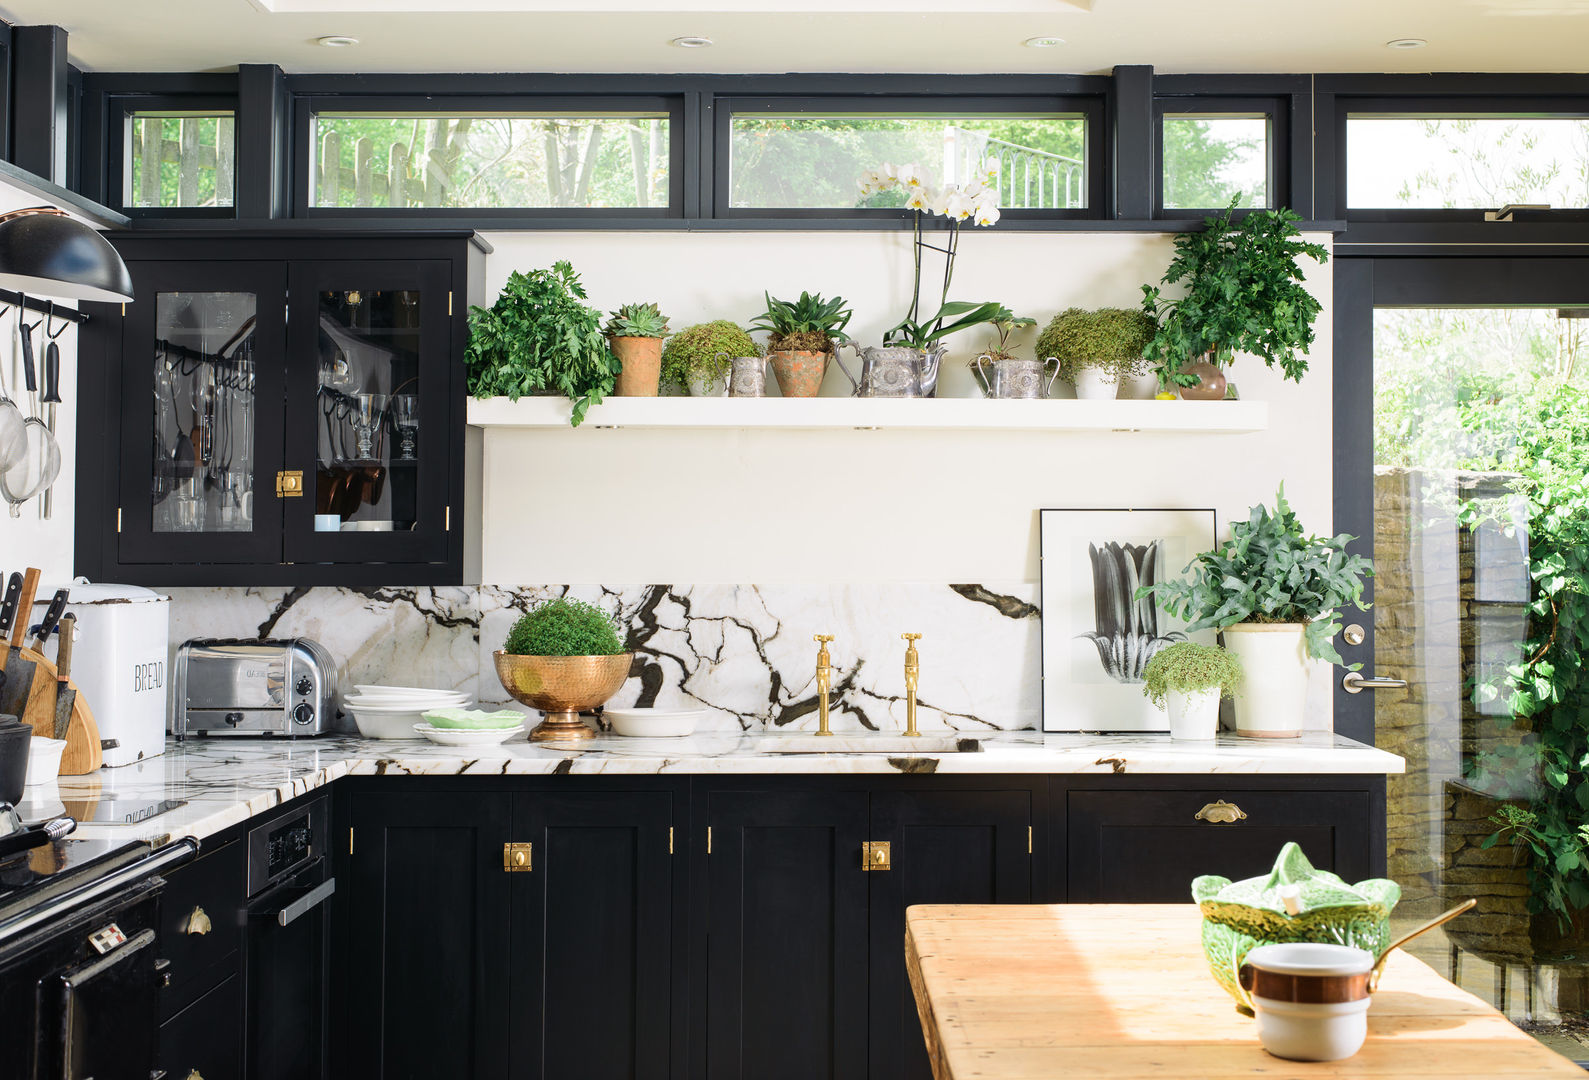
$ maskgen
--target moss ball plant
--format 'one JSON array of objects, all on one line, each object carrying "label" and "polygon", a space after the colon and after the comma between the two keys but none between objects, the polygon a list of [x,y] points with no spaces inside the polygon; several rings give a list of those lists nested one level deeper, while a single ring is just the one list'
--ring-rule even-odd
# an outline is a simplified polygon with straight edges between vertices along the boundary
[{"label": "moss ball plant", "polygon": [[510,631],[502,650],[513,655],[566,657],[615,655],[624,651],[615,620],[604,611],[588,603],[564,597],[546,601],[522,615]]},{"label": "moss ball plant", "polygon": [[1063,377],[1073,379],[1079,369],[1089,367],[1110,369],[1122,376],[1142,374],[1151,367],[1144,355],[1144,350],[1154,331],[1153,321],[1139,309],[1106,308],[1089,311],[1078,308],[1070,308],[1056,315],[1038,336],[1035,347],[1038,359],[1057,357]]},{"label": "moss ball plant", "polygon": [[1236,658],[1221,647],[1180,641],[1157,652],[1144,668],[1144,694],[1157,708],[1165,708],[1167,693],[1171,691],[1194,692],[1218,688],[1222,697],[1233,697],[1241,680],[1241,668]]},{"label": "moss ball plant", "polygon": [[761,349],[748,333],[732,322],[725,319],[686,327],[667,341],[662,356],[662,379],[683,385],[694,375],[708,379],[720,378],[729,372],[731,358],[763,355]]}]

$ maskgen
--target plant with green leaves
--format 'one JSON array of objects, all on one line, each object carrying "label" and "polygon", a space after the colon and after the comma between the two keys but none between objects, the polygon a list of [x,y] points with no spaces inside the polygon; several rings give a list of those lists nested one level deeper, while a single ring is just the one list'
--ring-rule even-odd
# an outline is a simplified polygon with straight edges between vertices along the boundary
[{"label": "plant with green leaves", "polygon": [[1162,384],[1196,385],[1198,377],[1183,370],[1211,354],[1216,365],[1228,365],[1236,351],[1257,355],[1268,367],[1279,367],[1286,378],[1299,381],[1307,369],[1306,351],[1315,339],[1313,326],[1322,304],[1304,287],[1300,257],[1327,263],[1328,251],[1320,244],[1299,241],[1298,215],[1287,209],[1248,211],[1239,222],[1233,221],[1236,199],[1220,216],[1206,217],[1204,230],[1176,235],[1175,254],[1160,284],[1185,286],[1185,296],[1167,300],[1157,286],[1144,285],[1142,309],[1157,326],[1145,349],[1159,371]]},{"label": "plant with green leaves", "polygon": [[586,602],[566,597],[558,597],[539,604],[522,615],[510,630],[503,647],[503,652],[514,655],[563,657],[614,655],[625,651],[615,620],[603,610]]},{"label": "plant with green leaves", "polygon": [[655,302],[625,304],[612,312],[603,332],[609,336],[622,337],[663,338],[670,333],[667,318]]},{"label": "plant with green leaves", "polygon": [[1166,695],[1172,691],[1187,693],[1218,689],[1223,698],[1233,698],[1241,684],[1242,670],[1236,657],[1222,648],[1183,640],[1155,652],[1144,669],[1144,694],[1158,709],[1166,708]]},{"label": "plant with green leaves", "polygon": [[1344,663],[1332,640],[1341,627],[1339,610],[1347,605],[1367,611],[1362,595],[1365,577],[1373,575],[1370,561],[1345,549],[1356,538],[1346,534],[1328,538],[1307,535],[1285,498],[1282,484],[1274,511],[1261,504],[1251,509],[1248,520],[1232,524],[1230,539],[1215,550],[1197,555],[1184,571],[1188,576],[1141,587],[1135,592],[1138,600],[1154,595],[1166,610],[1189,622],[1188,631],[1225,628],[1241,622],[1303,624],[1307,655],[1337,664]]},{"label": "plant with green leaves", "polygon": [[1009,340],[1015,331],[1036,325],[1036,320],[1029,317],[1018,317],[1007,307],[1000,305],[997,313],[989,322],[995,335],[983,352],[969,361],[971,366],[980,368],[988,362],[1015,358],[1009,346]]},{"label": "plant with green leaves", "polygon": [[1136,309],[1103,308],[1090,311],[1078,308],[1070,308],[1054,316],[1037,338],[1036,355],[1043,360],[1052,357],[1058,359],[1061,376],[1074,380],[1079,369],[1090,367],[1112,371],[1121,376],[1140,374],[1148,370],[1149,362],[1143,353],[1154,330],[1154,322],[1143,312]]},{"label": "plant with green leaves", "polygon": [[803,291],[798,300],[791,302],[772,298],[769,292],[764,292],[767,308],[748,329],[768,333],[767,347],[771,351],[833,352],[835,345],[851,340],[844,331],[853,314],[842,297],[825,300],[819,295]]},{"label": "plant with green leaves", "polygon": [[587,295],[570,263],[560,260],[550,269],[513,272],[492,308],[471,306],[468,318],[470,335],[465,355],[469,394],[476,397],[506,396],[513,401],[524,395],[563,394],[573,401],[571,424],[578,427],[589,407],[613,392],[620,366],[601,330],[601,312],[583,303]]},{"label": "plant with green leaves", "polygon": [[722,378],[730,371],[732,357],[763,356],[761,348],[747,332],[731,321],[718,320],[686,327],[668,340],[662,355],[662,376],[665,380],[686,386],[692,378],[711,380]]}]

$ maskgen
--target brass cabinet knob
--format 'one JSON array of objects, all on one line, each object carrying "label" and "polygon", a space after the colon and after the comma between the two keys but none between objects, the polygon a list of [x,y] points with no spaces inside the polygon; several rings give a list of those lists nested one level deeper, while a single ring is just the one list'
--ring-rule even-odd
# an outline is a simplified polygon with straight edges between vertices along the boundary
[{"label": "brass cabinet knob", "polygon": [[204,1080],[201,1073],[196,1068],[189,1071],[185,1080]]},{"label": "brass cabinet knob", "polygon": [[204,936],[212,930],[212,921],[205,911],[199,906],[195,906],[185,921],[183,930],[186,934]]},{"label": "brass cabinet knob", "polygon": [[1246,819],[1248,815],[1236,805],[1221,799],[1206,805],[1194,815],[1195,819],[1215,823],[1233,823],[1237,821]]},{"label": "brass cabinet knob", "polygon": [[521,866],[525,864],[527,860],[527,854],[521,850],[517,850],[513,854],[512,858],[515,865]]}]

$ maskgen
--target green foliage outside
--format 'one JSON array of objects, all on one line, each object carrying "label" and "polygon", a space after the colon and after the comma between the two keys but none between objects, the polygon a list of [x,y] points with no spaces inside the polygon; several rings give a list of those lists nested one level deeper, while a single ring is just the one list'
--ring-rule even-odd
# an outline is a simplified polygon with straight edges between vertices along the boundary
[{"label": "green foliage outside", "polygon": [[1210,209],[1233,205],[1247,210],[1269,206],[1264,136],[1255,132],[1252,137],[1239,137],[1230,130],[1231,121],[1210,121],[1166,114],[1163,130],[1163,202],[1167,208]]},{"label": "green foliage outside", "polygon": [[1172,644],[1156,652],[1144,669],[1144,695],[1158,708],[1165,708],[1167,693],[1171,691],[1191,692],[1218,689],[1222,697],[1233,698],[1241,682],[1242,672],[1237,657],[1220,647],[1184,641]]},{"label": "green foliage outside", "polygon": [[[232,113],[203,116],[171,116],[156,114],[134,114],[130,122],[132,149],[130,206],[163,208],[232,206],[235,198],[235,122]],[[146,177],[146,158],[151,153],[158,155],[158,169]],[[183,138],[186,128],[190,145],[184,157]],[[217,176],[225,178],[218,189]]]},{"label": "green foliage outside", "polygon": [[763,355],[761,348],[750,335],[734,323],[726,320],[718,320],[688,327],[673,336],[664,346],[661,362],[661,376],[664,381],[686,386],[692,377],[699,376],[709,380],[727,375],[734,357]]},{"label": "green foliage outside", "polygon": [[624,651],[616,623],[605,611],[583,601],[563,597],[546,601],[522,615],[510,630],[503,647],[504,652],[515,655],[562,657],[615,655]]},{"label": "green foliage outside", "polygon": [[1107,308],[1090,311],[1078,308],[1070,308],[1054,316],[1037,338],[1035,347],[1037,358],[1058,358],[1061,375],[1074,380],[1078,369],[1085,367],[1098,367],[1115,371],[1122,375],[1139,374],[1149,368],[1143,352],[1154,330],[1153,321],[1142,310]]}]

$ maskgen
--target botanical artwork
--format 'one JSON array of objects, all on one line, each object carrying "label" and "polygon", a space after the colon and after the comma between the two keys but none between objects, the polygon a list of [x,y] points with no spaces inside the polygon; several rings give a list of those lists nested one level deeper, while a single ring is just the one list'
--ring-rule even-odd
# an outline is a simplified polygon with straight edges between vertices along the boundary
[{"label": "botanical artwork", "polygon": [[1210,510],[1046,510],[1041,511],[1044,709],[1044,730],[1131,731],[1166,730],[1165,714],[1153,708],[1142,693],[1145,666],[1163,647],[1189,639],[1184,623],[1167,613],[1154,598],[1136,599],[1138,589],[1176,576],[1195,554],[1214,545],[1214,511]]}]

